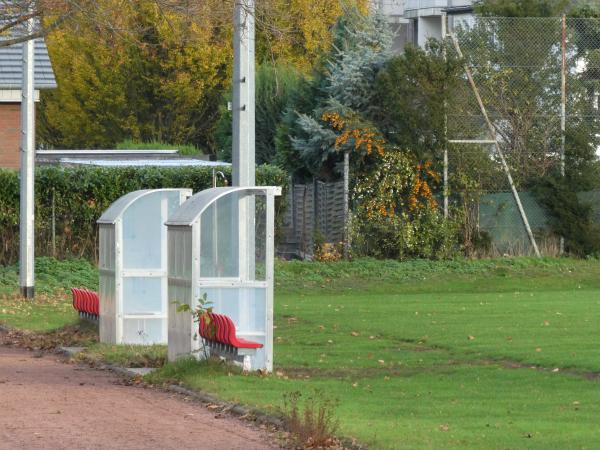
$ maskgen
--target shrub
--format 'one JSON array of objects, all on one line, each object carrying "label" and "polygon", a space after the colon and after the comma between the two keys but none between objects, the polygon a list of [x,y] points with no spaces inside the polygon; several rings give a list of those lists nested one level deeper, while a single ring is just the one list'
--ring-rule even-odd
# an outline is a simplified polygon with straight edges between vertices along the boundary
[{"label": "shrub", "polygon": [[355,212],[356,216],[353,220],[352,232],[353,249],[356,254],[381,258],[418,258],[445,259],[455,256],[460,252],[459,237],[462,220],[459,211],[453,211],[453,219],[445,220],[431,189],[440,182],[439,174],[433,169],[430,161],[416,165],[410,154],[390,147],[375,167],[357,182],[354,188]]},{"label": "shrub", "polygon": [[366,255],[381,258],[406,259],[418,258],[437,259],[446,259],[454,257],[462,252],[458,241],[461,222],[456,215],[447,221],[438,210],[425,209],[416,214],[410,216],[404,212],[393,216],[367,219],[359,217],[354,218],[352,231],[353,239],[353,251],[358,255]]},{"label": "shrub", "polygon": [[[212,187],[212,167],[190,167],[168,168],[145,167],[103,168],[91,167],[75,168],[40,167],[36,171],[35,187],[36,239],[36,254],[41,255],[50,255],[62,258],[73,256],[95,260],[97,256],[98,230],[96,221],[112,202],[129,192],[141,189],[173,188],[180,187],[191,188],[195,192]],[[8,264],[17,260],[19,248],[19,175],[16,171],[0,170],[0,228],[3,234],[0,249],[0,264]],[[276,167],[264,165],[257,168],[256,179],[258,185],[268,185],[285,186],[287,181],[285,173]],[[52,216],[53,209],[55,220],[55,251],[52,255]],[[231,168],[220,168],[231,183]]]},{"label": "shrub", "polygon": [[591,205],[580,201],[570,181],[559,176],[548,176],[538,181],[533,189],[533,193],[551,217],[550,224],[551,231],[557,235],[565,238],[565,250],[572,255],[583,257],[600,251],[600,227],[593,221]]}]

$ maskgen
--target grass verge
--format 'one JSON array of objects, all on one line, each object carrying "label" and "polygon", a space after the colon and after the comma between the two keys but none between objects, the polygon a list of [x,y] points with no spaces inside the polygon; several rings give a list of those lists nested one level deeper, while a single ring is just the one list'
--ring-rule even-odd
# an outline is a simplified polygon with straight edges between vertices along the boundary
[{"label": "grass verge", "polygon": [[106,363],[122,367],[131,368],[154,368],[161,367],[165,364],[167,356],[167,346],[163,345],[153,345],[149,346],[133,345],[116,345],[104,344],[96,342],[91,345],[87,346],[85,350],[77,355],[77,359],[81,361],[95,364],[100,363]]}]

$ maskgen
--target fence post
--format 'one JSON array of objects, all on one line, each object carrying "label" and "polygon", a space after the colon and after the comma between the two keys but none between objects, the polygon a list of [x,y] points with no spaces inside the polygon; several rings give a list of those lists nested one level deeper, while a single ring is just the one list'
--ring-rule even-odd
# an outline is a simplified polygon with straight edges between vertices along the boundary
[{"label": "fence post", "polygon": [[[566,15],[562,15],[562,28],[561,51],[562,55],[561,74],[561,138],[560,161],[560,172],[562,177],[565,178],[565,157],[566,135],[566,59],[566,42],[567,36],[566,19]],[[560,251],[561,256],[564,252],[564,237],[560,236]]]},{"label": "fence post", "polygon": [[344,183],[343,208],[344,227],[343,244],[343,256],[345,260],[349,259],[350,244],[349,239],[349,171],[349,151],[346,150],[344,153],[344,167],[343,169],[344,173],[343,177]]},{"label": "fence post", "polygon": [[52,241],[52,255],[55,259],[56,257],[56,226],[55,203],[55,189],[53,186],[52,191],[51,214],[52,215],[51,220],[51,225],[52,229],[51,231]]}]

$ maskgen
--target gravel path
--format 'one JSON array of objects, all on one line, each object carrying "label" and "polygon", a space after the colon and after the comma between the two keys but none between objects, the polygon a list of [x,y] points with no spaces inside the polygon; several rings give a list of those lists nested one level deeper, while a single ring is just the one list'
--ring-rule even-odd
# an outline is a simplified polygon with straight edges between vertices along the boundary
[{"label": "gravel path", "polygon": [[278,448],[266,433],[231,417],[216,418],[214,413],[199,405],[185,402],[179,397],[155,390],[123,385],[121,380],[113,374],[62,362],[53,355],[38,357],[30,351],[0,345],[0,449],[222,449],[262,450]]}]

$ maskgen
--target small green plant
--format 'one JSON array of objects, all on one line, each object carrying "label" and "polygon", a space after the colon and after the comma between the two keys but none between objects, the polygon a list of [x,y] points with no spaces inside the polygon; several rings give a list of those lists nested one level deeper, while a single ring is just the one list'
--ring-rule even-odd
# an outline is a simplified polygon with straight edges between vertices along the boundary
[{"label": "small green plant", "polygon": [[302,395],[298,390],[284,395],[284,413],[286,417],[287,427],[292,436],[293,444],[298,448],[330,448],[338,444],[335,434],[339,427],[339,423],[335,416],[335,410],[340,402],[328,398],[323,392],[315,391],[314,394],[301,401]]},{"label": "small green plant", "polygon": [[[183,312],[189,312],[193,317],[195,322],[199,324],[204,323],[204,328],[209,336],[216,336],[216,325],[209,314],[213,311],[212,303],[208,299],[207,293],[204,293],[197,301],[196,307],[192,308],[189,304],[176,301],[172,303],[178,306],[176,310],[178,313]],[[200,351],[207,357],[210,355],[206,348],[203,340],[201,340],[201,347]],[[194,334],[194,339],[198,339],[198,335]]]}]

